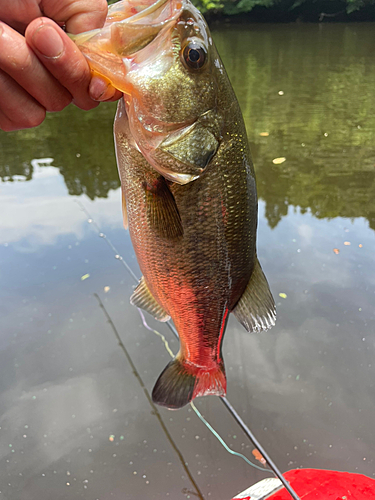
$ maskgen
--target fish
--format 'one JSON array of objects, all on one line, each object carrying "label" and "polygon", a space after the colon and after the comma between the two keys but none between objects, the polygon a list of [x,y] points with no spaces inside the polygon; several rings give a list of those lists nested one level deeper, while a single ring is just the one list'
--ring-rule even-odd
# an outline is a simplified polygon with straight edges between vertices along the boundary
[{"label": "fish", "polygon": [[181,408],[197,397],[209,395],[225,396],[227,383],[222,348],[228,317],[231,312],[249,333],[267,330],[275,324],[276,314],[274,299],[257,257],[256,241],[258,208],[255,174],[244,122],[238,102],[205,20],[189,0],[173,0],[144,1],[124,0],[110,7],[104,28],[74,36],[74,40],[89,62],[92,72],[106,79],[124,94],[119,102],[114,125],[116,153],[123,197],[124,224],[129,230],[136,257],[143,275],[130,300],[133,305],[143,309],[162,322],[172,319],[179,335],[180,347],[178,354],[162,371],[152,391],[152,399],[156,404],[172,409]]}]

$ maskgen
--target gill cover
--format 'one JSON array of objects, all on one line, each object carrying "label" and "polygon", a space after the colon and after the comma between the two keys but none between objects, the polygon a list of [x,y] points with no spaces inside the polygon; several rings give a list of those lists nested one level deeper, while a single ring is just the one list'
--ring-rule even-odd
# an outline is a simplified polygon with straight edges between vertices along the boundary
[{"label": "gill cover", "polygon": [[213,42],[208,35],[205,22],[197,9],[187,0],[159,0],[154,3],[145,0],[141,3],[127,0],[110,6],[106,23],[102,29],[71,36],[88,60],[93,73],[105,78],[115,87],[124,93],[124,99],[131,133],[139,149],[151,165],[166,179],[181,184],[186,184],[200,176],[216,152],[221,138],[222,118],[216,109],[215,84],[211,69],[210,51]]}]

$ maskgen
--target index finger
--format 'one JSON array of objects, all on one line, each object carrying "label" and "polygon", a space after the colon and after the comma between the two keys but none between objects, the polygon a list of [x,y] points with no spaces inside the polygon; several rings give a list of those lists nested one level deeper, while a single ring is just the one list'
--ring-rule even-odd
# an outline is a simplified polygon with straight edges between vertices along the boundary
[{"label": "index finger", "polygon": [[33,50],[43,64],[50,72],[70,93],[73,97],[74,102],[79,108],[87,110],[96,107],[98,103],[91,99],[88,91],[91,78],[91,72],[88,64],[85,58],[71,39],[63,32],[61,28],[48,18],[39,18],[30,23],[26,30],[25,37],[28,44]]},{"label": "index finger", "polygon": [[100,28],[104,25],[108,9],[108,5],[106,0],[49,0],[48,2],[44,2],[44,15],[52,19],[58,23],[64,23],[68,32],[76,34],[84,31],[88,31],[93,29]]},{"label": "index finger", "polygon": [[5,24],[0,21],[0,69],[6,73],[14,80],[39,103],[48,111],[59,111],[66,107],[72,100],[70,93],[61,85],[56,80],[41,63],[33,51],[27,44],[23,36]]}]

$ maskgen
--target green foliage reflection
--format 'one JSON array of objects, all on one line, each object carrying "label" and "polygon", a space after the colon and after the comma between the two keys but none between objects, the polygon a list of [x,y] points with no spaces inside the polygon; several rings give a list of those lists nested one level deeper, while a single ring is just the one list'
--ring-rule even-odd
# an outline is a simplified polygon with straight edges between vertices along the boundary
[{"label": "green foliage reflection", "polygon": [[[310,21],[335,20],[345,21],[346,20],[366,20],[375,18],[375,0],[192,0],[193,4],[209,17],[226,16],[248,13],[254,18],[262,20],[291,21],[299,20]],[[107,0],[109,5],[117,2],[117,0]]]},{"label": "green foliage reflection", "polygon": [[[241,104],[252,148],[257,176],[259,197],[265,201],[267,218],[271,227],[275,227],[291,205],[313,213],[317,218],[348,217],[365,217],[375,230],[375,67],[373,63],[373,48],[375,44],[375,34],[372,25],[331,25],[251,25],[215,28],[213,34]],[[92,199],[107,196],[109,190],[120,187],[113,149],[112,127],[115,105],[102,105],[94,110],[85,113],[73,107],[52,116],[40,128],[8,134],[0,132],[0,179],[9,180],[16,175],[22,175],[25,180],[32,179],[31,158],[51,157],[63,176],[70,194],[79,195],[84,193]],[[286,162],[274,166],[272,159],[286,156]],[[259,136],[263,132],[269,132],[269,137]]]},{"label": "green foliage reflection", "polygon": [[26,180],[30,180],[32,176],[31,160],[35,158],[54,157],[53,165],[57,167],[64,178],[69,194],[74,195],[86,194],[91,200],[97,197],[107,197],[109,190],[118,188],[120,183],[117,171],[113,143],[112,126],[116,104],[108,104],[88,112],[83,112],[72,106],[57,115],[51,114],[41,127],[35,129],[25,130],[6,134],[0,131],[0,178],[9,181],[20,175]]},{"label": "green foliage reflection", "polygon": [[[291,205],[310,211],[317,217],[366,217],[375,230],[375,78],[372,51],[375,41],[372,25],[272,25],[251,25],[215,31],[214,37],[241,103],[255,162],[259,196],[266,201],[266,216],[271,227],[275,227]],[[282,156],[287,158],[285,163],[274,165],[271,160]],[[261,132],[269,132],[269,137],[260,137]]]},{"label": "green foliage reflection", "polygon": [[204,13],[209,15],[214,14],[233,15],[245,13],[250,13],[256,17],[260,17],[265,19],[278,17],[282,20],[293,20],[297,19],[319,21],[327,19],[350,19],[356,17],[370,16],[374,17],[375,13],[375,0],[271,0],[193,0],[193,3]]}]

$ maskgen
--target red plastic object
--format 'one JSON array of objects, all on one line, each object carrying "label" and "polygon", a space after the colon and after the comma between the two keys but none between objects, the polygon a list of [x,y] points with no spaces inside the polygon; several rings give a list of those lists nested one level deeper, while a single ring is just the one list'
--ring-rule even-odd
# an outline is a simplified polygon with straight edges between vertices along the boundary
[{"label": "red plastic object", "polygon": [[[286,472],[284,476],[301,500],[375,500],[375,480],[360,474],[324,470],[310,469],[299,469]],[[291,500],[291,496],[277,479],[265,483],[262,481],[233,498],[232,500]]]}]

